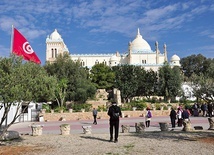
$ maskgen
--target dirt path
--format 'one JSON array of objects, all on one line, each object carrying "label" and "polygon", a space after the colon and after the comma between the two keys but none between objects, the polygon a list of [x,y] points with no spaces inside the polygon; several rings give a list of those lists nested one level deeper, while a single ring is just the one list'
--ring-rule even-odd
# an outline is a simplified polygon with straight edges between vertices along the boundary
[{"label": "dirt path", "polygon": [[78,134],[65,136],[59,135],[47,135],[49,134],[34,137],[30,135],[25,135],[20,138],[22,139],[11,141],[5,142],[1,142],[0,149],[0,155],[34,155],[38,154],[45,155],[53,155],[57,154],[66,155],[74,154],[83,155],[121,155],[127,155],[156,154],[163,155],[170,154],[184,154],[182,155],[196,154],[213,155],[214,149],[214,131],[210,132],[193,132],[189,133],[183,132],[146,132],[141,134],[131,133],[120,133],[118,143],[108,142],[109,138],[109,134],[90,134],[92,135]]}]

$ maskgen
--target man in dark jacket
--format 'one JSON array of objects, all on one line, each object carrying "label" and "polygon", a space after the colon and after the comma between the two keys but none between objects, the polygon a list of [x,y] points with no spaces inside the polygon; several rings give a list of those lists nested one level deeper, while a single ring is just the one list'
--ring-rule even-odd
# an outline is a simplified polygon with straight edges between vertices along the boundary
[{"label": "man in dark jacket", "polygon": [[176,118],[177,115],[175,110],[173,109],[175,108],[171,108],[170,117],[172,126],[172,130],[174,130],[175,126]]},{"label": "man in dark jacket", "polygon": [[208,111],[208,116],[211,117],[212,117],[213,107],[212,103],[208,103],[208,107],[207,105]]},{"label": "man in dark jacket", "polygon": [[112,104],[109,109],[108,112],[109,117],[110,115],[110,142],[114,141],[113,140],[113,130],[114,128],[115,132],[114,142],[117,143],[118,141],[119,125],[119,117],[123,116],[122,115],[120,107],[117,106],[116,102],[112,102]]},{"label": "man in dark jacket", "polygon": [[182,113],[182,117],[184,121],[189,121],[189,114],[187,110],[189,109],[186,107],[185,108],[185,109]]}]

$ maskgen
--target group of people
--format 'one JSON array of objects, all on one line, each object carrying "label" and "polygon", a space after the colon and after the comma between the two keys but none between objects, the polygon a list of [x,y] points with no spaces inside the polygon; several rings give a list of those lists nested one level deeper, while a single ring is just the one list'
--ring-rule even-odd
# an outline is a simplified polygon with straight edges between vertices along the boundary
[{"label": "group of people", "polygon": [[214,111],[214,105],[211,103],[205,104],[207,103],[203,103],[201,106],[201,109],[200,109],[202,112],[202,116],[206,117],[209,116],[207,117],[212,117],[214,114],[213,109]]},{"label": "group of people", "polygon": [[182,126],[184,120],[185,121],[190,121],[189,117],[191,114],[188,108],[186,106],[184,110],[180,107],[179,106],[176,112],[174,108],[172,108],[170,114],[170,118],[172,126],[172,129],[173,131],[176,125],[176,119],[177,121],[177,126],[180,127]]},{"label": "group of people", "polygon": [[194,105],[192,107],[192,115],[195,116],[199,116],[199,112],[200,114],[202,111],[202,116],[207,117],[212,117],[214,114],[214,104],[210,102],[211,103],[206,104],[208,103],[205,103],[201,104],[201,107],[198,103],[194,103]]},{"label": "group of people", "polygon": [[[119,125],[119,118],[123,116],[122,115],[121,110],[119,106],[117,106],[116,102],[112,102],[112,105],[110,106],[107,114],[109,115],[110,119],[109,118],[110,132],[110,142],[113,142],[113,138],[115,143],[119,142],[118,141]],[[176,126],[176,119],[177,121],[177,126],[180,127],[182,126],[184,120],[185,121],[190,121],[190,117],[191,113],[190,111],[186,106],[184,110],[182,107],[178,107],[176,112],[174,108],[171,109],[170,114],[170,118],[172,126],[172,129],[173,131]],[[209,103],[207,107],[204,103],[201,107],[201,109],[203,112],[203,116],[205,116],[207,111],[209,117],[212,117],[213,113],[213,105]],[[148,127],[150,126],[150,122],[152,117],[152,112],[151,114],[150,108],[147,108],[147,112],[145,116],[145,123],[146,127]],[[94,107],[93,112],[94,121],[93,124],[97,125],[97,111]],[[193,110],[195,108],[199,109],[198,108],[198,105],[194,104]],[[113,135],[114,132],[114,137]]]}]

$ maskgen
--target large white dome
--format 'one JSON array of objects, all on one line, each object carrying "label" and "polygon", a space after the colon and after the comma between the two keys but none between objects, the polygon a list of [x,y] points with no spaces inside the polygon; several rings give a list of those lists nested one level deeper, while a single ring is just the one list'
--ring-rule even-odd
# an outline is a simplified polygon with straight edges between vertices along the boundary
[{"label": "large white dome", "polygon": [[50,39],[55,40],[62,40],[61,35],[58,33],[56,29],[55,30],[50,36]]},{"label": "large white dome", "polygon": [[140,33],[138,28],[138,32],[136,38],[132,41],[131,46],[131,50],[134,51],[151,51],[151,48],[147,41],[143,39],[142,35]]}]

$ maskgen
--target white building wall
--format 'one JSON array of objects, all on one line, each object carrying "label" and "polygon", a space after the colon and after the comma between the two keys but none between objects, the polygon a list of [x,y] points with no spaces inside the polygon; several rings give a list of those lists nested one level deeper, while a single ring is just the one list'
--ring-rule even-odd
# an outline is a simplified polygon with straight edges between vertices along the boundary
[{"label": "white building wall", "polygon": [[110,59],[113,54],[111,55],[70,55],[72,60],[76,62],[77,61],[84,62],[85,65],[83,66],[88,66],[89,68],[93,67],[96,63],[97,61],[99,64],[105,62],[107,63],[105,64],[109,66],[110,64]]},{"label": "white building wall", "polygon": [[[120,55],[118,51],[116,54],[72,54],[70,55],[72,60],[75,61],[80,61],[81,65],[85,67],[92,68],[96,63],[102,63],[105,61],[107,66],[114,66],[119,64],[123,65],[124,64],[136,65],[140,65],[146,69],[152,69],[156,71],[160,67],[163,65],[165,58],[164,54],[160,53],[159,52],[158,59],[157,61],[157,56],[155,51],[152,51],[148,43],[144,40],[140,34],[139,29],[137,35],[137,36],[129,46],[133,46],[132,45],[137,47],[139,44],[139,47],[133,51],[132,47],[129,47],[130,52],[131,54],[130,59],[131,57],[130,61],[127,53],[123,55]],[[58,49],[59,53],[68,52],[68,50],[61,37],[56,30],[51,34],[51,36],[46,39],[47,48],[46,53],[46,61],[54,61],[55,58],[52,58],[52,53],[51,49],[54,48]],[[174,67],[175,65],[179,66],[179,61],[177,62],[171,62]],[[58,38],[58,42],[57,44],[57,40],[52,39],[54,38]]]},{"label": "white building wall", "polygon": [[[42,103],[37,103],[38,106],[36,106],[36,103],[31,102],[28,106],[28,111],[27,113],[23,113],[19,118],[17,118],[15,122],[21,122],[30,121],[32,120],[31,115],[32,117],[32,110],[36,110],[36,107],[38,111],[39,110],[42,108]],[[18,103],[14,104],[11,107],[9,113],[8,111],[7,124],[8,124],[12,122],[14,118],[16,111],[17,111]],[[0,111],[0,118],[1,120],[4,112],[4,109],[3,107]],[[22,108],[21,106],[18,110],[18,116],[21,112]],[[4,120],[3,124],[4,126],[6,122]]]}]

